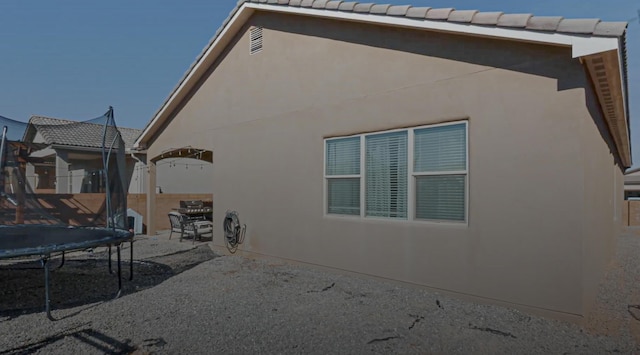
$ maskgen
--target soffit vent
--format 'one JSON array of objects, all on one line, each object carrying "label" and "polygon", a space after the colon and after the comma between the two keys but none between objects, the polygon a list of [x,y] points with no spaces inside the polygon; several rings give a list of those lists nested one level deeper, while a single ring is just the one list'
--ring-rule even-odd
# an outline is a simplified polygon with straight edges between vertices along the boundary
[{"label": "soffit vent", "polygon": [[252,55],[257,53],[261,51],[263,47],[263,28],[261,27],[254,27],[250,29],[250,54]]}]

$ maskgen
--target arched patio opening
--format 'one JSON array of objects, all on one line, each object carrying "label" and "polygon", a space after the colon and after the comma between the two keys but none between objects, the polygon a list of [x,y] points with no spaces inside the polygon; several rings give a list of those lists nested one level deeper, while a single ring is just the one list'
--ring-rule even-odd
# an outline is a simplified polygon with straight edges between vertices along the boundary
[{"label": "arched patio opening", "polygon": [[213,164],[213,152],[210,150],[196,148],[190,146],[179,148],[172,148],[168,150],[163,152],[150,160],[155,164],[162,160],[168,159],[183,158],[188,158],[200,160],[208,162]]},{"label": "arched patio opening", "polygon": [[[188,200],[201,199],[208,203],[212,203],[213,196],[202,198],[203,193],[202,188],[207,189],[210,179],[196,179],[197,173],[194,171],[210,171],[213,160],[213,151],[190,146],[168,149],[155,156],[148,159],[148,165],[147,208],[147,234],[154,235],[158,230],[162,230],[167,218],[167,212],[180,207],[180,200]],[[186,188],[176,192],[176,185],[180,185]],[[171,188],[167,188],[167,181],[173,184]],[[198,186],[197,192],[188,191]],[[162,176],[169,173],[170,177]],[[200,163],[193,163],[194,159]],[[158,181],[165,181],[160,185]]]}]

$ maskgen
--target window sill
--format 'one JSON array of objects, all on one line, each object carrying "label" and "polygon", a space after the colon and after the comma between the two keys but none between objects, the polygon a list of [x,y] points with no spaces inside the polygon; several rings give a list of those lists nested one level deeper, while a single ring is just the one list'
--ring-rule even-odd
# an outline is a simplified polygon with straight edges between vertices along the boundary
[{"label": "window sill", "polygon": [[402,224],[414,226],[434,226],[448,228],[468,228],[469,226],[468,221],[460,222],[427,220],[411,219],[413,220],[407,219],[386,218],[378,217],[366,217],[345,215],[329,214],[324,214],[323,218],[326,219],[361,223],[380,224]]}]

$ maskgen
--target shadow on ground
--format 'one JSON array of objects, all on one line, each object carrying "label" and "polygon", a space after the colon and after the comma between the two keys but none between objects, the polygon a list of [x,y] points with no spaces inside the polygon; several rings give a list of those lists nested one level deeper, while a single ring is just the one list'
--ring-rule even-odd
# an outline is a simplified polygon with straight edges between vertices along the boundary
[{"label": "shadow on ground", "polygon": [[[0,354],[5,355],[30,354],[35,353],[47,347],[47,346],[69,337],[77,341],[88,344],[97,350],[107,354],[128,354],[136,351],[137,347],[133,346],[128,338],[122,342],[105,334],[90,328],[76,329],[64,331],[37,342],[2,351],[0,351]],[[158,341],[163,342],[164,340],[158,338]]]},{"label": "shadow on ground", "polygon": [[[55,269],[60,263],[60,259],[51,259],[50,288],[51,306],[53,310],[71,308],[111,300],[116,296],[118,289],[117,268],[115,258],[112,262],[113,273],[109,273],[108,252],[85,254],[67,259],[62,268]],[[25,314],[43,312],[45,293],[44,272],[39,261],[17,261],[13,264],[0,266],[0,316],[6,320]],[[122,292],[121,297],[153,287],[172,277],[216,256],[207,245],[201,245],[193,249],[142,260],[134,260],[133,269],[133,280],[129,280],[129,259],[123,255],[122,270]]]}]

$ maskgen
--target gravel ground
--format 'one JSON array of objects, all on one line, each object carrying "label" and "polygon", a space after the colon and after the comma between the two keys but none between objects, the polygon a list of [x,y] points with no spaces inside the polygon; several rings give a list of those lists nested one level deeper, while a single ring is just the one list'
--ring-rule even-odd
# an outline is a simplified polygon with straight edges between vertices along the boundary
[{"label": "gravel ground", "polygon": [[286,263],[276,259],[216,255],[206,243],[177,242],[164,236],[139,238],[134,247],[136,263],[134,281],[124,281],[123,297],[110,300],[117,286],[116,277],[107,273],[106,252],[79,253],[68,259],[64,267],[52,273],[54,322],[48,321],[42,311],[42,270],[14,270],[36,265],[23,262],[0,267],[0,354],[93,354],[110,353],[114,354],[307,353],[515,353],[597,354],[604,353],[640,353],[640,310],[632,306],[640,304],[640,268],[635,257],[640,251],[640,238],[635,231],[628,231],[619,238],[617,258],[608,272],[593,313],[582,328],[574,324],[541,318],[505,308],[460,301],[416,287],[381,280]]}]

